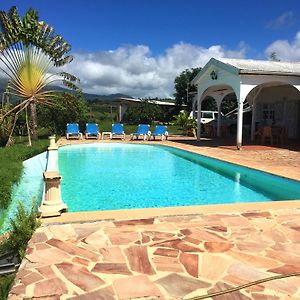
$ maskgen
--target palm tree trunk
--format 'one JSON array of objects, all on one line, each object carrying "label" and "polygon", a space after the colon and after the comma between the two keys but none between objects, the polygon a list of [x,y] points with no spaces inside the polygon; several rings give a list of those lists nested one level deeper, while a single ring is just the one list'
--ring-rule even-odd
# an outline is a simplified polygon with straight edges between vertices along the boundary
[{"label": "palm tree trunk", "polygon": [[30,147],[32,146],[31,137],[30,129],[29,125],[28,116],[28,108],[26,107],[25,111],[26,123],[28,135],[28,146]]},{"label": "palm tree trunk", "polygon": [[13,145],[14,143],[13,133],[15,128],[16,122],[18,117],[18,113],[20,112],[18,112],[14,115],[14,119],[11,130],[9,134],[9,136],[5,146],[7,147]]},{"label": "palm tree trunk", "polygon": [[30,127],[32,134],[32,138],[33,140],[37,140],[38,139],[37,130],[37,117],[36,106],[36,102],[34,98],[33,99],[32,101],[31,101],[29,106],[30,110],[30,114],[31,118]]}]

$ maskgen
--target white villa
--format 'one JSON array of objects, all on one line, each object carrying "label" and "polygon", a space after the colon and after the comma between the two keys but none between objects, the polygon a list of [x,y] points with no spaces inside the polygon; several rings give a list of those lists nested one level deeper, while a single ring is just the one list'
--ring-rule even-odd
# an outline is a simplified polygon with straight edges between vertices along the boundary
[{"label": "white villa", "polygon": [[237,128],[236,145],[239,150],[242,146],[243,134],[243,104],[247,101],[252,108],[251,139],[253,142],[257,123],[263,122],[267,125],[276,124],[285,127],[288,133],[289,139],[296,139],[300,140],[300,63],[236,59],[216,59],[212,58],[198,74],[191,83],[197,86],[197,93],[194,99],[194,111],[197,104],[197,139],[199,142],[201,133],[200,128],[201,104],[205,97],[210,96],[214,98],[217,104],[218,109],[217,136],[221,136],[221,102],[227,94],[235,93],[238,102],[237,121]]}]

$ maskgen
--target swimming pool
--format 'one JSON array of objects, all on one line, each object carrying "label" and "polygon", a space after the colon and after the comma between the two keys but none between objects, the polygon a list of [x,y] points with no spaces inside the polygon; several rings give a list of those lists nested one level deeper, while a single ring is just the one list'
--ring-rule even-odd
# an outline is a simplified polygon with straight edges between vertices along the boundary
[{"label": "swimming pool", "polygon": [[110,210],[119,209],[160,207],[199,205],[248,202],[255,202],[300,199],[300,182],[291,180],[203,156],[167,146],[109,143],[107,144],[79,145],[60,147],[59,152],[59,170],[62,177],[62,197],[71,212],[78,211]]}]

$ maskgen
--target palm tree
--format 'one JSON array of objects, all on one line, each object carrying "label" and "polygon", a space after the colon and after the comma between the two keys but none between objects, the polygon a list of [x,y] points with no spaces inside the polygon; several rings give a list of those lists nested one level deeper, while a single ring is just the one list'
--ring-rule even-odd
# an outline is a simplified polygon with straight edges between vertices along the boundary
[{"label": "palm tree", "polygon": [[56,81],[61,81],[66,87],[76,90],[78,89],[73,82],[80,81],[74,76],[65,72],[53,72],[59,67],[71,62],[73,58],[67,54],[70,50],[70,46],[60,35],[55,35],[52,27],[45,23],[38,21],[38,14],[34,9],[29,9],[22,20],[17,12],[16,7],[12,7],[8,12],[0,11],[0,69],[8,76],[8,89],[11,95],[15,95],[21,100],[10,110],[0,117],[2,120],[11,113],[15,113],[15,120],[20,112],[25,110],[28,129],[29,144],[31,144],[27,110],[30,109],[31,129],[33,138],[37,138],[37,127],[36,104],[39,103],[50,105],[54,90],[49,90],[49,85]]}]

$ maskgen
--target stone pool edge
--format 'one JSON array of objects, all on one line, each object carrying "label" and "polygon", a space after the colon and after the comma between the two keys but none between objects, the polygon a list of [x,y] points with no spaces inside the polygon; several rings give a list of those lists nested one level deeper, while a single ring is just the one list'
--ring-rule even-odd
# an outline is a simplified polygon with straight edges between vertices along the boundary
[{"label": "stone pool edge", "polygon": [[170,207],[158,208],[147,208],[133,209],[113,210],[95,211],[73,212],[68,212],[62,213],[62,215],[58,217],[44,218],[42,222],[46,224],[53,223],[69,223],[84,222],[105,220],[126,219],[143,219],[156,217],[171,216],[209,214],[213,214],[237,212],[270,210],[289,209],[300,209],[300,200],[282,200],[284,201],[243,203],[204,205]]}]

